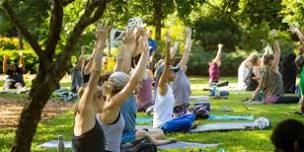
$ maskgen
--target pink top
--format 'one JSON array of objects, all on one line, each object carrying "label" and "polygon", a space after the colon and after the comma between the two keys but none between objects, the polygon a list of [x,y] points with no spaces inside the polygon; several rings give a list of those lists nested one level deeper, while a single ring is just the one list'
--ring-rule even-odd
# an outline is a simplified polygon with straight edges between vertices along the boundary
[{"label": "pink top", "polygon": [[215,63],[211,63],[209,66],[209,79],[211,79],[213,81],[218,81],[219,80],[219,76],[220,72],[218,65]]},{"label": "pink top", "polygon": [[140,89],[136,100],[138,110],[139,109],[140,109],[144,107],[146,105],[152,103],[152,81],[153,81],[151,77],[149,75],[147,78],[142,80],[142,84]]}]

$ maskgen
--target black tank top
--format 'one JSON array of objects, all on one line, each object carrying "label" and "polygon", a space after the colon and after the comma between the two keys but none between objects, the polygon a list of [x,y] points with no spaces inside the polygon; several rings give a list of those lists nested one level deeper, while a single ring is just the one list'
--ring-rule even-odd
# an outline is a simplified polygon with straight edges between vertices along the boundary
[{"label": "black tank top", "polygon": [[104,134],[102,128],[96,120],[94,128],[80,136],[77,136],[73,135],[72,144],[72,151],[75,152],[105,152],[105,141]]}]

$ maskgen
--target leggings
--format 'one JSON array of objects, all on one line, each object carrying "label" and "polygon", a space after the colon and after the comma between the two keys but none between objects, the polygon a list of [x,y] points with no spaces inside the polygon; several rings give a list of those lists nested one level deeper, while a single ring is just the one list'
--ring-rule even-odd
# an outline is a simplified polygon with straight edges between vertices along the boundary
[{"label": "leggings", "polygon": [[298,103],[300,99],[298,98],[300,97],[294,96],[280,96],[276,101],[275,103],[277,104],[284,103]]},{"label": "leggings", "polygon": [[196,116],[193,114],[188,114],[181,116],[173,119],[165,123],[161,129],[166,133],[171,132],[188,131],[192,128],[192,124],[194,120],[195,122]]}]

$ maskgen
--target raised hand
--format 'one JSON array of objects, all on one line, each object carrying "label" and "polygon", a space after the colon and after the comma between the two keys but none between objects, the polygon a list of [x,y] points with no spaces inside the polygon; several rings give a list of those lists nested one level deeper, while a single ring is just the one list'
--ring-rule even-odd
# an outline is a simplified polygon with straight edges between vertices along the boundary
[{"label": "raised hand", "polygon": [[294,26],[290,26],[292,27],[289,27],[289,29],[286,30],[293,33],[296,33],[300,31],[298,27]]},{"label": "raised hand", "polygon": [[81,55],[85,54],[86,51],[85,46],[82,46],[81,49]]},{"label": "raised hand", "polygon": [[99,26],[99,27],[96,33],[96,39],[99,40],[105,40],[107,38],[107,34],[108,34],[110,29],[112,28],[110,27]]},{"label": "raised hand", "polygon": [[192,29],[189,27],[187,27],[186,30],[186,36],[191,37],[192,33]]},{"label": "raised hand", "polygon": [[223,48],[223,44],[219,43],[218,46],[218,48]]},{"label": "raised hand", "polygon": [[[147,32],[145,28],[141,27],[139,27],[138,29],[137,27],[136,34],[136,38],[138,43],[137,44],[135,48],[135,50],[132,54],[132,57],[138,56],[137,55],[142,53],[143,49],[144,48],[139,47],[140,43],[140,42],[140,41],[144,41],[139,39],[143,39],[147,42],[142,42],[141,43],[144,43],[148,45],[148,43]],[[149,50],[149,46],[147,46],[148,48]]]},{"label": "raised hand", "polygon": [[278,33],[276,29],[273,29],[271,32],[271,37],[274,38],[278,36]]},{"label": "raised hand", "polygon": [[147,35],[143,35],[145,36],[141,36],[138,40],[138,50],[141,51],[137,53],[148,52],[149,52],[149,48]]},{"label": "raised hand", "polygon": [[8,55],[4,55],[3,59],[6,61],[9,60],[9,56]]}]

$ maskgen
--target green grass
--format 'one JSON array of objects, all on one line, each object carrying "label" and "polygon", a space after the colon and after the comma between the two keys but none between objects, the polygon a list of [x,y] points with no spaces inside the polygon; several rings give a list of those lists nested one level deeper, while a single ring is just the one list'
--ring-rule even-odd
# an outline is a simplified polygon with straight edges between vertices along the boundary
[{"label": "green grass", "polygon": [[[234,93],[232,92],[228,99],[218,100],[211,99],[211,112],[215,114],[244,115],[253,115],[256,117],[262,116],[270,119],[272,127],[266,130],[243,131],[221,132],[197,133],[193,134],[187,133],[175,133],[166,135],[166,138],[175,138],[179,140],[206,143],[221,143],[220,147],[214,148],[202,149],[205,151],[217,151],[222,148],[229,152],[269,152],[274,150],[270,140],[270,136],[274,127],[281,121],[287,118],[293,118],[303,122],[304,118],[293,114],[293,112],[298,111],[300,106],[297,104],[264,105],[244,105],[242,102],[243,99],[250,97],[251,93],[246,92]],[[32,151],[37,152],[52,151],[56,152],[56,149],[52,150],[39,149],[35,147],[41,143],[50,140],[56,140],[58,135],[62,134],[66,140],[70,140],[72,133],[73,117],[72,112],[68,112],[53,119],[40,123],[32,145]],[[13,141],[14,135],[14,130],[10,129],[0,129],[0,151],[8,151]],[[209,81],[205,78],[192,77],[191,80],[192,95],[207,95],[208,92],[201,91],[203,82],[205,84]],[[180,149],[178,150],[167,150],[163,152],[167,152],[172,151],[172,152],[195,151],[199,151],[199,149]],[[234,112],[222,112],[221,109],[226,106],[231,107]],[[200,120],[199,124],[214,122],[217,121],[204,120]],[[228,78],[226,79],[236,83],[236,78]],[[142,112],[140,115],[144,115]]]}]

